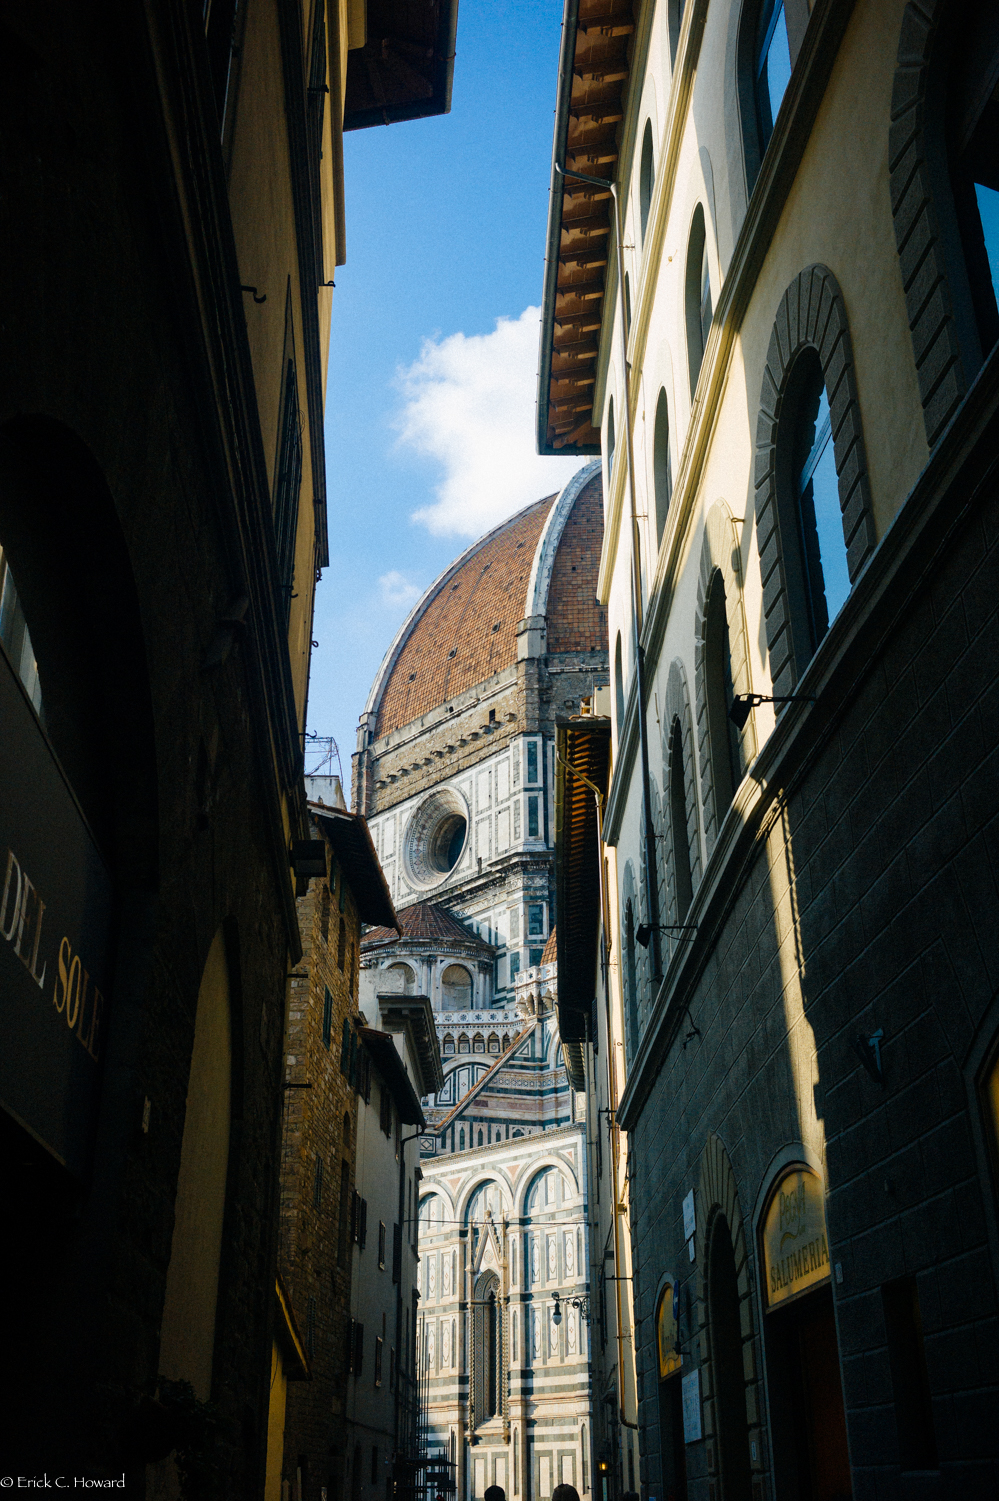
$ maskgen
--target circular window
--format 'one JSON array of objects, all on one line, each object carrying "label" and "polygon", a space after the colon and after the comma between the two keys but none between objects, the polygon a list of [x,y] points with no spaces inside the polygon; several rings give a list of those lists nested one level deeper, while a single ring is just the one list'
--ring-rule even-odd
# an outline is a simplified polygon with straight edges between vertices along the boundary
[{"label": "circular window", "polygon": [[404,861],[410,881],[418,886],[429,887],[439,885],[458,864],[465,849],[468,830],[468,811],[463,799],[454,789],[441,789],[427,798],[415,812],[407,828],[404,851]]}]

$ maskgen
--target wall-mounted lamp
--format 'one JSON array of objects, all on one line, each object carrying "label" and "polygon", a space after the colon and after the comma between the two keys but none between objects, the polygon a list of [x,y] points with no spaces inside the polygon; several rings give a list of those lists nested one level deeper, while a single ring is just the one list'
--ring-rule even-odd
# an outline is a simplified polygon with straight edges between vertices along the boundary
[{"label": "wall-mounted lamp", "polygon": [[885,1088],[885,1079],[881,1053],[881,1042],[884,1036],[884,1030],[880,1028],[868,1037],[858,1034],[853,1041],[853,1048],[865,1069],[881,1088]]},{"label": "wall-mounted lamp", "polygon": [[729,717],[740,731],[745,727],[750,713],[753,708],[764,703],[781,703],[816,702],[815,697],[810,695],[792,695],[774,696],[752,693],[734,696],[728,712]]},{"label": "wall-mounted lamp", "polygon": [[577,1298],[569,1298],[562,1295],[560,1303],[560,1294],[556,1291],[554,1295],[554,1308],[552,1314],[553,1323],[557,1326],[561,1324],[563,1316],[562,1311],[562,1304],[568,1307],[576,1308],[584,1322],[589,1325],[590,1319],[587,1295]]},{"label": "wall-mounted lamp", "polygon": [[690,924],[658,924],[641,923],[635,931],[635,940],[644,948],[648,947],[653,929],[660,931],[686,933],[692,934],[697,932],[697,926]]}]

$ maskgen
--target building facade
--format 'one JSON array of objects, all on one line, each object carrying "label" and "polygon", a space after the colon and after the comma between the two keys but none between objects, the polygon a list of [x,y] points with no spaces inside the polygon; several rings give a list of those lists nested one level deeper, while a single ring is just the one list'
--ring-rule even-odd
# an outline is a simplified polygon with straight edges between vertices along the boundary
[{"label": "building facade", "polygon": [[381,32],[367,60],[363,4],[217,0],[197,7],[155,3],[139,8],[8,9],[0,23],[3,239],[7,274],[0,325],[0,783],[0,988],[5,1042],[0,1070],[0,1165],[10,1226],[3,1245],[4,1459],[12,1473],[127,1479],[136,1494],[176,1497],[184,1472],[215,1494],[259,1495],[264,1487],[274,1323],[288,1330],[275,1290],[285,1005],[301,946],[295,900],[308,876],[308,827],[301,763],[316,577],[328,560],[323,422],[332,279],[345,254],[341,129],[366,123],[364,90],[384,83],[384,119],[448,107],[455,5],[425,6],[413,26],[438,28],[410,69],[407,101],[385,35],[406,41],[406,6],[371,6]]},{"label": "building facade", "polygon": [[362,719],[354,765],[354,806],[366,812],[398,914],[399,931],[369,929],[362,943],[362,993],[429,999],[443,1066],[443,1085],[422,1101],[426,1125],[421,1143],[421,1352],[430,1452],[454,1479],[461,1501],[480,1501],[488,1484],[501,1484],[509,1497],[546,1498],[563,1478],[589,1497],[592,1490],[585,1101],[568,1083],[554,1008],[554,734],[556,714],[573,711],[607,685],[606,635],[594,594],[601,533],[600,469],[585,467],[559,495],[534,504],[469,548],[420,600],[385,658]]},{"label": "building facade", "polygon": [[[995,546],[999,229],[994,142],[996,36],[989,8],[908,3],[581,4],[567,4],[558,90],[539,408],[540,451],[604,453],[605,527],[598,593],[609,609],[613,765],[601,824],[612,882],[606,935],[620,993],[627,1080],[615,1118],[628,1133],[643,1491],[662,1497],[990,1496],[996,1488],[997,1374],[978,1354],[997,1319],[996,1066],[999,1028],[990,948],[998,917],[994,863]],[[600,963],[595,913],[589,954]]]},{"label": "building facade", "polygon": [[[359,1180],[369,1173],[368,1110],[371,1093],[371,1065],[365,1053],[358,1063],[358,964],[362,922],[392,923],[396,918],[375,857],[360,820],[347,812],[341,804],[310,804],[310,832],[327,847],[328,876],[314,878],[297,904],[304,951],[293,975],[286,1033],[278,1271],[291,1325],[305,1354],[287,1385],[279,1330],[275,1338],[266,1501],[318,1501],[346,1496],[353,1453],[344,1433],[356,1341],[352,1335],[355,1246],[362,1250],[358,1209]],[[381,1115],[396,1141],[400,1107],[390,1105]],[[385,1263],[385,1246],[380,1244],[379,1267]]]}]

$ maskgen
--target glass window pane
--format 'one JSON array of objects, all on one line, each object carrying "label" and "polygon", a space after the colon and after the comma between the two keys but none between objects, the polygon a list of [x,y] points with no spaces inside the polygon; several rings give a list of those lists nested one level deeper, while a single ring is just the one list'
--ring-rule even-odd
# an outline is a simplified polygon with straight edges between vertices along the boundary
[{"label": "glass window pane", "polygon": [[776,120],[783,97],[790,79],[791,67],[783,3],[780,8],[765,62],[766,78],[772,122]]},{"label": "glass window pane", "polygon": [[812,473],[812,495],[828,618],[832,622],[850,593],[850,585],[833,445],[830,435]]},{"label": "glass window pane", "polygon": [[999,192],[981,184],[975,183],[975,190],[994,294],[999,303]]}]

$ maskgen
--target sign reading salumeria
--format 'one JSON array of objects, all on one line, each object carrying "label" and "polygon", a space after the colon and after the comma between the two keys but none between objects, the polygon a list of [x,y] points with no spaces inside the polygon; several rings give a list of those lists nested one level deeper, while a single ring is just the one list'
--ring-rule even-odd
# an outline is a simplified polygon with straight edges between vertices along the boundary
[{"label": "sign reading salumeria", "polygon": [[780,1181],[766,1217],[763,1232],[763,1242],[768,1306],[772,1307],[828,1279],[830,1270],[828,1244],[824,1214],[823,1186],[819,1176],[801,1167],[790,1172]]},{"label": "sign reading salumeria", "polygon": [[83,1176],[88,1162],[101,1054],[107,1021],[107,973],[111,908],[111,881],[91,834],[5,654],[0,652],[0,1021],[4,1043],[0,1056],[0,1103],[73,1172]]}]

